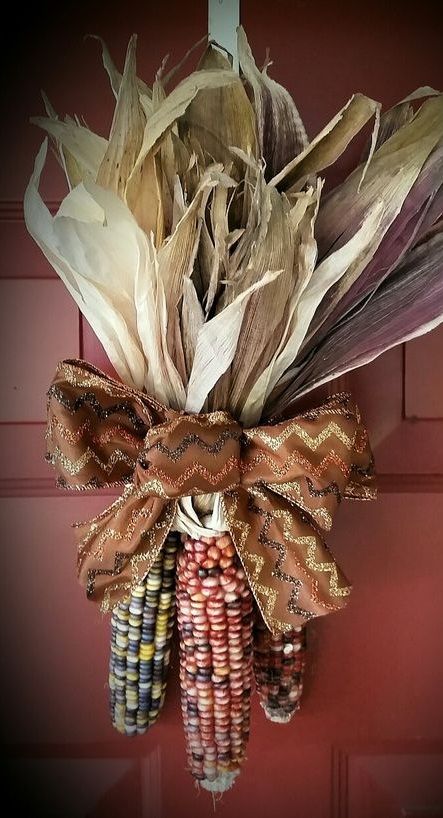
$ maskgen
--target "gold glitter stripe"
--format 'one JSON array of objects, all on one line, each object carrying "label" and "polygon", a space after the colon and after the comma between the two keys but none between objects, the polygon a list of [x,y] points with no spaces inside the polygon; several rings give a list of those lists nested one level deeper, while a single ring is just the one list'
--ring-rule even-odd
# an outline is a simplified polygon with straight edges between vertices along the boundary
[{"label": "gold glitter stripe", "polygon": [[63,440],[67,440],[69,444],[73,445],[77,444],[84,435],[86,431],[90,431],[91,427],[89,419],[87,419],[74,431],[68,429],[55,415],[49,419],[45,435],[46,439],[51,439],[55,430],[57,430],[58,434]]},{"label": "gold glitter stripe", "polygon": [[[313,508],[304,502],[301,487],[297,481],[278,484],[272,484],[265,483],[266,487],[270,490],[284,497],[289,502],[296,502],[297,506],[308,514],[325,530],[330,530],[332,526],[332,516],[324,506],[317,508]],[[296,497],[292,497],[295,493]]]},{"label": "gold glitter stripe", "polygon": [[376,500],[377,496],[377,489],[373,487],[363,485],[356,483],[350,481],[346,487],[344,496],[348,499],[352,499],[362,501]]},{"label": "gold glitter stripe", "polygon": [[281,509],[270,513],[276,518],[282,518],[284,521],[283,531],[285,539],[297,545],[303,545],[307,546],[306,564],[310,569],[320,573],[325,572],[330,573],[329,584],[329,591],[333,596],[342,597],[348,596],[351,591],[351,586],[340,586],[337,568],[334,560],[329,562],[317,562],[315,557],[317,549],[317,536],[294,536],[291,531],[293,523],[292,515],[286,511]]},{"label": "gold glitter stripe", "polygon": [[189,449],[194,446],[212,455],[220,454],[225,446],[233,440],[238,442],[242,432],[226,429],[221,431],[217,437],[213,442],[209,443],[198,435],[194,433],[185,435],[180,444],[174,447],[169,447],[163,440],[158,441],[152,445],[144,446],[146,453],[156,450],[160,452],[175,463],[178,462]]},{"label": "gold glitter stripe", "polygon": [[249,552],[246,556],[249,562],[253,564],[253,572],[249,575],[251,588],[256,599],[258,594],[265,598],[266,602],[262,614],[265,621],[269,624],[270,628],[273,632],[289,632],[293,626],[278,619],[274,616],[274,611],[278,596],[278,591],[260,583],[259,578],[261,572],[264,564],[264,558],[259,555]]},{"label": "gold glitter stripe", "polygon": [[331,450],[322,460],[318,466],[313,466],[315,465],[295,449],[285,460],[280,466],[275,461],[275,460],[264,452],[259,452],[247,463],[241,462],[241,470],[244,475],[250,472],[260,463],[264,462],[268,465],[275,476],[283,478],[296,462],[302,466],[310,477],[314,476],[320,479],[328,469],[330,465],[334,465],[338,467],[346,479],[350,475],[351,469],[335,451]]},{"label": "gold glitter stripe", "polygon": [[48,439],[52,439],[55,429],[62,439],[67,441],[71,445],[76,445],[88,431],[91,441],[98,445],[102,445],[107,444],[115,440],[119,441],[123,440],[139,451],[144,445],[143,439],[131,433],[122,425],[116,424],[98,435],[93,435],[93,427],[89,418],[85,419],[83,423],[75,430],[70,429],[63,424],[56,415],[49,419],[45,436]]},{"label": "gold glitter stripe", "polygon": [[93,450],[87,447],[84,453],[76,460],[72,460],[61,451],[59,447],[55,447],[54,451],[50,456],[50,461],[53,466],[60,462],[64,470],[72,476],[78,475],[92,459],[108,476],[112,471],[117,463],[123,462],[133,470],[135,466],[135,460],[119,449],[115,449],[107,461],[103,461]]},{"label": "gold glitter stripe", "polygon": [[[197,474],[205,478],[211,488],[218,486],[231,471],[240,471],[240,461],[238,457],[232,455],[225,463],[223,469],[219,469],[216,473],[211,472],[197,461],[195,461],[184,470],[178,479],[172,480],[170,475],[161,469],[150,463],[148,477],[152,474],[168,485],[174,486],[177,490],[181,490],[185,484]],[[198,487],[187,487],[187,493],[192,494],[194,490],[200,492],[207,493],[211,489],[205,486],[201,489]]]},{"label": "gold glitter stripe", "polygon": [[[140,519],[144,519],[148,520],[152,513],[151,509],[147,510],[146,506],[142,506],[138,509],[134,509],[131,514],[131,518],[127,526],[122,532],[112,527],[107,528],[102,533],[98,541],[100,545],[104,544],[108,539],[119,541],[125,540],[129,541],[133,536],[137,524]],[[91,523],[89,530],[82,540],[79,541],[78,552],[80,557],[91,540],[96,534],[100,517],[90,521]],[[120,504],[116,507],[118,502],[107,509],[101,516],[102,520],[110,511],[114,511],[114,519],[118,519],[118,514],[122,507],[126,505],[127,495],[124,504]],[[141,499],[146,494],[136,491],[131,492],[135,499]]]},{"label": "gold glitter stripe", "polygon": [[263,441],[269,449],[275,452],[293,435],[297,435],[310,450],[315,451],[329,438],[333,436],[340,440],[349,450],[354,448],[357,433],[356,431],[351,439],[336,422],[332,421],[320,432],[316,435],[311,436],[297,421],[288,424],[278,436],[273,436],[268,433],[264,427],[260,427],[244,430],[244,434],[248,439],[252,440],[257,437]]},{"label": "gold glitter stripe", "polygon": [[163,429],[167,429],[168,435],[171,435],[178,427],[182,426],[184,421],[189,425],[195,425],[202,429],[218,425],[238,428],[238,434],[240,435],[242,430],[240,424],[236,423],[232,417],[227,412],[221,411],[216,411],[211,413],[200,415],[189,415],[181,414],[174,418],[164,423],[149,429],[146,435],[146,448],[150,447],[152,438],[157,438]]}]

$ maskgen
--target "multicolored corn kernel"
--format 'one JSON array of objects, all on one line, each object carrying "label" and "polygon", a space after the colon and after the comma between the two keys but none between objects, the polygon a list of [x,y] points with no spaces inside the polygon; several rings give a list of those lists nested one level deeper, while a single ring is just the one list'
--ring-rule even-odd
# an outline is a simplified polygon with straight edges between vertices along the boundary
[{"label": "multicolored corn kernel", "polygon": [[183,548],[178,557],[177,572],[177,617],[180,641],[180,674],[182,711],[185,729],[189,769],[197,781],[206,789],[216,792],[222,792],[231,786],[244,758],[249,732],[252,671],[252,647],[253,601],[250,590],[230,536],[225,533],[216,538],[202,538],[194,540],[187,536],[183,536]]},{"label": "multicolored corn kernel", "polygon": [[285,723],[289,722],[295,712],[299,709],[303,686],[303,677],[306,653],[306,626],[300,627],[283,634],[273,635],[266,626],[260,614],[257,612],[254,628],[254,672],[257,691],[259,695],[261,704],[268,719],[274,722]]},{"label": "multicolored corn kernel", "polygon": [[170,656],[171,640],[175,614],[175,586],[176,560],[179,543],[179,534],[169,536],[144,582],[133,591],[129,600],[121,603],[113,610],[111,622],[111,646],[109,670],[110,712],[113,725],[120,732],[129,736],[143,733],[156,721],[164,700]]}]

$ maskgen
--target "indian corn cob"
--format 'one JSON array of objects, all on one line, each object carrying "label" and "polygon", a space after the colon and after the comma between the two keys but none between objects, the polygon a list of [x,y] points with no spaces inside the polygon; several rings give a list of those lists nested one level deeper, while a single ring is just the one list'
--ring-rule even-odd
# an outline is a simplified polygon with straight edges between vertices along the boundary
[{"label": "indian corn cob", "polygon": [[121,603],[114,609],[111,622],[111,647],[109,671],[110,706],[112,723],[118,731],[129,736],[143,733],[156,721],[164,700],[170,656],[171,639],[175,612],[175,574],[179,535],[169,535],[160,553],[143,583],[134,589],[129,600]]},{"label": "indian corn cob", "polygon": [[268,719],[274,722],[287,723],[299,708],[302,692],[306,650],[306,626],[299,627],[283,634],[274,635],[268,629],[258,611],[254,628],[254,672],[257,691],[259,695],[261,704]]},{"label": "indian corn cob", "polygon": [[195,540],[183,535],[183,548],[178,557],[177,576],[177,614],[180,642],[180,675],[182,710],[185,728],[188,762],[191,773],[203,787],[216,793],[230,788],[244,758],[249,731],[252,672],[252,645],[253,605],[252,596],[230,536],[224,534],[216,538],[202,538]]}]

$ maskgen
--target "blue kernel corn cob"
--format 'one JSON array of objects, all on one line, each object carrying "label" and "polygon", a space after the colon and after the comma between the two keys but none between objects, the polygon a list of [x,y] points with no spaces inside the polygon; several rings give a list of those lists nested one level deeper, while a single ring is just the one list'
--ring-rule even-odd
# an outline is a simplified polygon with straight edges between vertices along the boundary
[{"label": "blue kernel corn cob", "polygon": [[112,614],[111,625],[111,645],[109,669],[110,712],[113,725],[119,732],[129,736],[144,733],[157,719],[164,701],[170,657],[171,642],[175,613],[175,577],[177,550],[180,542],[178,534],[170,534],[144,582],[134,589],[129,599],[117,605]]}]

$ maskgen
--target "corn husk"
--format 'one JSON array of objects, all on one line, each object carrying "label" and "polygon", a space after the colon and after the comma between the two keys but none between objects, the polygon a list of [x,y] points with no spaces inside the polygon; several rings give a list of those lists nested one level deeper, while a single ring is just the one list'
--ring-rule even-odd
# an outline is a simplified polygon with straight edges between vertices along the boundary
[{"label": "corn husk", "polygon": [[[216,89],[201,89],[190,104],[180,122],[180,132],[184,138],[189,138],[193,143],[197,142],[204,156],[229,168],[231,173],[235,178],[240,179],[243,171],[243,162],[231,152],[231,147],[236,147],[254,156],[258,155],[254,110],[241,80],[238,76],[234,82]],[[198,66],[201,71],[213,69],[231,72],[230,63],[222,53],[210,45],[203,56]]]},{"label": "corn husk", "polygon": [[[442,312],[438,298],[443,159],[443,95],[424,85],[383,114],[379,103],[358,92],[310,142],[290,93],[268,76],[269,59],[263,71],[257,67],[243,28],[238,28],[240,75],[232,71],[230,61],[212,46],[206,48],[194,71],[171,90],[176,68],[166,74],[164,63],[150,84],[136,76],[136,36],[131,38],[121,74],[102,41],[102,57],[117,102],[108,138],[92,132],[75,117],[61,121],[46,98],[46,116],[32,119],[49,134],[71,188],[55,217],[50,214],[37,191],[47,151],[43,145],[24,199],[27,227],[63,280],[101,341],[121,378],[176,408],[196,411],[226,408],[247,424],[278,413],[315,385],[363,363],[411,335],[417,336],[440,323]],[[326,190],[319,174],[338,160],[356,135],[373,125],[363,160],[335,189]],[[387,311],[391,298],[413,292],[415,300],[411,309]],[[383,332],[372,340],[368,319],[378,307],[383,313]],[[329,353],[340,338],[340,354]],[[421,291],[415,286],[418,270],[423,284]],[[423,262],[423,244],[430,256]]]},{"label": "corn husk", "polygon": [[292,98],[285,88],[267,75],[268,64],[260,71],[256,64],[243,28],[238,29],[238,51],[241,70],[247,85],[251,88],[254,103],[260,152],[265,162],[268,179],[273,177],[285,167],[290,161],[307,147],[308,139],[303,122]]},{"label": "corn husk", "polygon": [[[65,282],[97,334],[121,378],[175,406],[194,411],[224,407],[247,423],[257,422],[263,413],[280,411],[279,394],[295,400],[313,367],[321,345],[332,337],[343,316],[362,313],[385,278],[404,269],[401,262],[416,240],[432,231],[441,214],[443,96],[429,87],[418,89],[380,117],[379,103],[356,93],[310,143],[300,117],[287,91],[257,67],[242,28],[239,32],[240,77],[232,72],[229,61],[211,46],[206,49],[196,71],[167,93],[175,69],[166,77],[162,67],[151,86],[136,76],[136,37],[131,37],[122,74],[117,70],[103,41],[102,58],[117,102],[108,140],[74,119],[60,120],[46,99],[47,116],[32,119],[50,134],[71,188],[58,213],[52,218],[37,192],[46,150],[43,146],[24,201],[27,226]],[[349,143],[372,118],[375,123],[364,161],[335,190],[321,194],[322,182],[315,177],[339,158]],[[417,306],[414,335],[426,330],[440,319]],[[386,326],[386,342],[373,347],[378,352],[399,341],[389,337],[389,320]],[[429,243],[430,252],[437,253],[437,243]]]},{"label": "corn husk", "polygon": [[301,395],[332,379],[373,360],[384,351],[414,338],[437,327],[443,320],[443,223],[439,223],[434,235],[409,251],[395,270],[376,291],[364,308],[350,314],[339,324],[332,329],[313,355],[301,365],[299,372],[278,400],[279,405],[288,405],[292,402],[294,393]]}]

